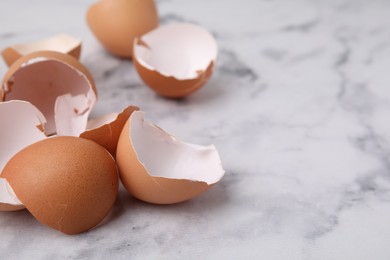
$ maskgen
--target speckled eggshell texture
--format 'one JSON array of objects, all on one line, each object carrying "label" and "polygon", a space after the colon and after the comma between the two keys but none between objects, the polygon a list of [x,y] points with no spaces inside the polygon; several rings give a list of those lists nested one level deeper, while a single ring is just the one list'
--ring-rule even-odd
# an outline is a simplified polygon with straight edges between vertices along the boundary
[{"label": "speckled eggshell texture", "polygon": [[25,148],[15,155],[5,166],[2,175],[12,186],[17,196],[37,220],[46,225],[67,234],[76,234],[89,230],[101,222],[111,209],[115,201],[118,189],[118,174],[115,162],[111,155],[102,147],[92,141],[76,137],[53,137],[33,144]]}]

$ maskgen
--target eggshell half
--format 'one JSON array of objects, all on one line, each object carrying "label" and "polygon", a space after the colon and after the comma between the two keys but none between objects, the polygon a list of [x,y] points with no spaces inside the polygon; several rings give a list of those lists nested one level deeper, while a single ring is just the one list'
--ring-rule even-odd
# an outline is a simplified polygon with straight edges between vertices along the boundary
[{"label": "eggshell half", "polygon": [[49,138],[30,145],[19,152],[10,160],[4,168],[2,176],[10,183],[19,199],[39,222],[67,234],[76,234],[89,230],[98,224],[108,214],[112,207],[118,191],[118,174],[114,159],[104,148],[92,141],[76,137],[62,137]]},{"label": "eggshell half", "polygon": [[[15,101],[0,102],[0,119],[1,123],[0,132],[0,174],[1,176],[4,167],[9,160],[19,151],[29,145],[38,141],[46,138],[46,137],[43,131],[43,126],[46,121],[44,117],[40,111],[30,103],[23,101],[13,100]],[[11,211],[25,208],[24,207],[14,194],[12,189],[4,179],[0,178],[0,211]]]},{"label": "eggshell half", "polygon": [[214,146],[200,146],[181,142],[158,127],[145,121],[144,120],[143,112],[136,111],[131,114],[130,119],[126,122],[119,139],[116,158],[122,182],[127,190],[134,196],[139,199],[147,202],[159,204],[169,204],[181,202],[192,198],[204,192],[209,189],[223,177],[224,173],[219,155]]},{"label": "eggshell half", "polygon": [[123,57],[132,57],[132,44],[135,37],[143,34],[157,27],[159,23],[157,11],[154,0],[117,0],[113,1],[101,0],[90,7],[87,13],[87,21],[91,30],[106,49],[115,55]]},{"label": "eggshell half", "polygon": [[[42,112],[47,120],[45,127],[46,135],[56,134],[58,130],[58,124],[62,124],[62,120],[67,120],[67,128],[62,130],[61,134],[68,135],[74,135],[77,130],[83,128],[78,125],[80,121],[85,121],[84,126],[85,127],[88,116],[96,102],[97,96],[96,88],[92,77],[88,70],[79,61],[73,57],[62,53],[50,51],[41,51],[28,54],[20,58],[13,63],[4,77],[0,92],[0,96],[3,101],[14,100],[24,100],[30,102]],[[84,97],[80,99],[80,94]],[[56,123],[56,118],[60,119]],[[78,121],[78,117],[83,117],[79,120]]]},{"label": "eggshell half", "polygon": [[72,56],[77,59],[79,59],[81,51],[81,41],[70,36],[66,34],[62,34],[43,40],[25,44],[18,44],[11,46],[7,48],[2,51],[2,55],[5,62],[10,67],[15,61],[21,57],[33,52],[40,51],[55,51],[67,54]]},{"label": "eggshell half", "polygon": [[79,136],[86,139],[92,140],[104,147],[108,151],[110,152],[113,157],[115,157],[119,137],[125,124],[133,112],[139,110],[139,108],[134,106],[129,106],[120,113],[119,114],[113,113],[89,121],[87,126],[87,130]]},{"label": "eggshell half", "polygon": [[140,76],[145,83],[159,94],[166,97],[177,98],[187,96],[200,88],[208,81],[212,74],[216,62],[217,54],[217,45],[213,36],[206,30],[200,26],[186,23],[175,23],[159,27],[139,37],[134,40],[133,57],[135,66]]}]

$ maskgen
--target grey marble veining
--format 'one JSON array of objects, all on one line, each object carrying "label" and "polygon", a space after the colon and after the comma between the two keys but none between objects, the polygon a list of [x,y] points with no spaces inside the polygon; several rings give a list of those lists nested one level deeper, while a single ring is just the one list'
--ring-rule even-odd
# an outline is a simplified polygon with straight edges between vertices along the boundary
[{"label": "grey marble veining", "polygon": [[[185,1],[173,0],[157,1],[162,23],[181,21],[198,23],[210,30],[216,37],[220,48],[217,68],[210,82],[201,90],[188,98],[175,101],[159,97],[141,82],[131,61],[118,59],[105,52],[89,31],[85,21],[85,11],[94,0],[72,1],[58,0],[18,1],[2,0],[0,4],[0,47],[47,37],[62,31],[83,39],[82,60],[94,76],[99,92],[99,102],[92,116],[120,110],[129,104],[135,104],[147,112],[146,117],[186,141],[202,144],[214,143],[219,150],[227,173],[224,179],[209,192],[189,202],[168,206],[156,206],[137,201],[121,190],[114,208],[104,225],[78,236],[66,236],[42,226],[25,211],[0,214],[0,253],[2,259],[108,259],[390,259],[390,99],[390,2],[385,0],[305,0]],[[6,65],[0,64],[0,74],[6,73]]]}]

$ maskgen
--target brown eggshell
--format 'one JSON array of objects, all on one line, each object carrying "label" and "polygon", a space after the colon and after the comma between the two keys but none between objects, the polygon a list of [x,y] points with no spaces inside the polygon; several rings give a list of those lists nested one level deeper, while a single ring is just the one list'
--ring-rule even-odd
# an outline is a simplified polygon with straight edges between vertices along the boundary
[{"label": "brown eggshell", "polygon": [[101,0],[90,7],[87,13],[87,21],[90,28],[99,41],[103,44],[106,49],[115,55],[123,57],[132,57],[132,44],[135,37],[143,34],[157,27],[159,23],[157,11],[154,0],[117,0],[113,1]]},{"label": "brown eggshell", "polygon": [[[133,111],[139,110],[139,108],[134,106],[129,106],[120,113],[109,117],[106,116],[92,120],[89,122],[89,129],[88,129],[80,135],[80,137],[94,141],[104,147],[115,159],[117,145],[118,143],[119,137],[126,122],[130,116]],[[115,119],[111,119],[112,116]]]},{"label": "brown eggshell", "polygon": [[[66,54],[52,51],[39,51],[23,56],[13,63],[4,77],[0,93],[1,100],[5,101],[12,100],[24,100],[30,102],[35,106],[43,113],[47,120],[45,127],[46,134],[51,135],[57,133],[56,124],[64,121],[62,114],[67,114],[74,113],[74,118],[83,117],[87,122],[87,117],[96,102],[97,96],[97,92],[93,78],[87,69],[75,58]],[[66,100],[67,95],[73,97],[84,96],[85,104],[88,107],[82,111],[66,106],[61,106],[71,111],[58,111],[57,103],[65,103],[57,101]],[[55,112],[61,120],[56,123]],[[72,135],[72,133],[63,133],[67,135]]]},{"label": "brown eggshell", "polygon": [[52,137],[33,144],[20,151],[8,162],[3,171],[3,176],[13,188],[17,196],[37,220],[46,225],[67,234],[76,234],[89,230],[98,224],[108,214],[114,203],[118,189],[118,175],[116,165],[112,157],[104,148],[92,141],[76,137]]},{"label": "brown eggshell", "polygon": [[194,92],[202,87],[210,78],[214,69],[214,62],[211,62],[206,71],[199,74],[199,78],[184,80],[179,80],[172,76],[167,77],[163,75],[157,71],[148,69],[140,64],[137,59],[133,60],[137,71],[141,78],[145,83],[147,85],[160,95],[165,97],[172,98],[180,98],[188,96]]},{"label": "brown eggshell", "polygon": [[[145,164],[141,162],[133,145],[130,134],[131,124],[131,118],[126,122],[119,139],[116,158],[121,180],[124,186],[130,194],[139,199],[150,203],[161,204],[171,204],[181,202],[195,197],[211,188],[218,180],[212,183],[208,183],[205,181],[199,181],[187,179],[183,176],[182,179],[176,178],[152,176],[145,167]],[[160,160],[160,165],[163,165],[162,157],[157,157],[153,160]],[[222,178],[224,171],[222,170],[222,175],[216,178]],[[194,166],[189,164],[188,167],[189,168]],[[160,132],[163,135],[167,133]],[[132,115],[139,112],[135,112]],[[212,171],[210,174],[214,174]]]},{"label": "brown eggshell", "polygon": [[203,86],[210,78],[215,66],[217,55],[217,45],[213,36],[206,30],[200,26],[186,23],[175,23],[159,27],[135,39],[133,49],[133,60],[138,73],[143,81],[150,87],[159,94],[166,97],[177,98],[188,96]]},{"label": "brown eggshell", "polygon": [[68,35],[64,34],[61,34],[50,38],[35,42],[24,44],[17,44],[9,47],[3,50],[2,53],[3,58],[7,65],[10,66],[19,58],[33,52],[40,51],[56,51],[70,55],[77,59],[79,59],[81,51],[81,41],[78,40]]}]

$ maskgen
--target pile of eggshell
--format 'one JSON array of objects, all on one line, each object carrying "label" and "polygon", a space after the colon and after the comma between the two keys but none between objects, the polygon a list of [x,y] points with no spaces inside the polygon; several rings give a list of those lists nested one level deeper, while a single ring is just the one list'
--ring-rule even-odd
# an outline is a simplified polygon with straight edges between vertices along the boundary
[{"label": "pile of eggshell", "polygon": [[[0,91],[0,145],[0,211],[13,211],[26,208],[41,223],[67,234],[75,234],[87,231],[100,223],[110,211],[118,193],[119,179],[130,194],[143,201],[158,204],[172,204],[190,199],[206,191],[221,179],[224,173],[218,152],[214,146],[201,146],[182,142],[155,125],[144,120],[144,113],[134,106],[128,106],[119,114],[114,113],[94,119],[88,118],[97,100],[97,91],[92,75],[79,61],[81,42],[67,35],[60,35],[52,38],[32,43],[15,45],[3,50],[2,55],[9,68],[3,79]],[[88,10],[87,20],[91,29],[107,50],[118,56],[131,57],[140,76],[146,84],[161,95],[169,97],[181,97],[189,94],[200,88],[210,77],[215,64],[217,49],[214,38],[204,29],[196,25],[179,23],[158,27],[158,18],[155,3],[151,0],[101,0]]]}]

